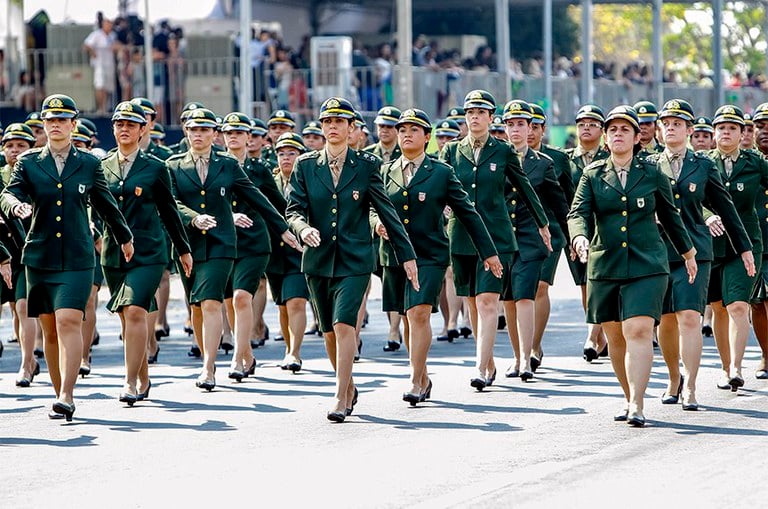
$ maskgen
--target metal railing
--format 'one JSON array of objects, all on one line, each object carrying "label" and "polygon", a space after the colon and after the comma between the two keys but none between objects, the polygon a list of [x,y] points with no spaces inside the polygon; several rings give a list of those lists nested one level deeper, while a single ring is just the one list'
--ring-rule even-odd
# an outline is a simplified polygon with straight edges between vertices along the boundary
[{"label": "metal railing", "polygon": [[[332,95],[348,97],[369,120],[382,105],[393,104],[403,107],[417,106],[426,111],[434,120],[445,115],[450,108],[461,103],[466,93],[474,89],[488,89],[500,102],[508,88],[512,97],[546,105],[543,79],[530,77],[514,80],[493,72],[463,70],[435,70],[423,67],[413,68],[414,105],[400,104],[394,84],[398,83],[399,68],[395,65],[387,76],[377,67],[355,67],[348,69],[292,69],[285,63],[277,63],[270,68],[253,70],[252,82],[254,103],[246,107],[237,104],[240,83],[237,57],[172,59],[154,62],[151,93],[147,94],[146,86],[126,87],[126,70],[130,66],[143,76],[143,63],[134,63],[124,57],[117,59],[115,70],[115,91],[112,104],[123,95],[150,95],[157,104],[161,122],[175,126],[182,107],[188,101],[199,100],[221,115],[234,110],[249,110],[251,114],[265,119],[274,109],[286,109],[295,113],[301,123],[315,116],[323,100]],[[48,49],[28,51],[25,62],[36,89],[36,105],[48,94],[56,92],[71,95],[85,113],[95,111],[93,72],[86,54],[81,51]],[[618,104],[629,104],[655,96],[652,86],[607,80],[595,80],[593,87],[594,102],[606,110]],[[580,82],[574,78],[553,78],[551,103],[553,114],[550,124],[571,124],[581,102]],[[690,101],[699,115],[711,115],[716,107],[714,88],[664,83],[663,90],[664,99],[680,98]],[[726,101],[740,106],[749,111],[768,99],[768,91],[752,88],[726,89]]]}]

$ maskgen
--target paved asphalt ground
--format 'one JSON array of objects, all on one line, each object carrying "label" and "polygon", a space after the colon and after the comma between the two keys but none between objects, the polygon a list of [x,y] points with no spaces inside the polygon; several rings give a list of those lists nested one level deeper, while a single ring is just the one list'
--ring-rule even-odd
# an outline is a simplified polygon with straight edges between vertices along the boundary
[{"label": "paved asphalt ground", "polygon": [[[76,390],[77,411],[71,424],[46,419],[53,395],[45,368],[29,390],[13,387],[19,360],[18,346],[7,344],[0,366],[0,508],[56,507],[65,508],[246,507],[588,507],[694,507],[762,507],[768,495],[764,466],[768,442],[768,383],[753,378],[759,350],[751,339],[745,364],[746,388],[737,394],[715,389],[718,360],[711,338],[706,341],[698,394],[703,410],[696,413],[659,403],[665,385],[664,366],[658,354],[646,400],[647,428],[637,430],[611,420],[623,402],[608,360],[588,364],[582,360],[583,315],[571,285],[560,281],[550,324],[545,339],[546,356],[536,378],[528,384],[501,376],[513,356],[505,330],[498,333],[496,351],[500,377],[494,386],[479,394],[468,386],[474,360],[474,342],[433,343],[429,367],[434,386],[432,400],[413,409],[400,399],[408,384],[407,354],[382,352],[387,323],[376,299],[370,303],[371,322],[363,332],[363,359],[354,367],[361,398],[353,416],[339,426],[326,421],[335,382],[320,337],[308,338],[303,349],[304,371],[294,376],[275,365],[283,356],[283,344],[272,341],[255,351],[260,364],[255,376],[238,385],[225,379],[229,358],[219,355],[218,386],[211,394],[194,388],[200,362],[186,356],[190,341],[181,331],[184,313],[178,284],[174,283],[170,338],[162,341],[159,364],[151,367],[152,398],[129,409],[116,400],[122,385],[122,353],[116,318],[99,309],[101,344],[93,349],[93,375],[79,381]],[[276,308],[270,304],[265,315],[271,330],[277,329]],[[0,324],[0,338],[10,337],[7,313]]]}]

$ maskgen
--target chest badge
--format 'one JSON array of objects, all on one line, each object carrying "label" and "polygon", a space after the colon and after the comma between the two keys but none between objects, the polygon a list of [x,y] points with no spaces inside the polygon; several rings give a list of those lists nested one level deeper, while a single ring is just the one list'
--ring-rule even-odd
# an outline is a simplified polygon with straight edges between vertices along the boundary
[{"label": "chest badge", "polygon": [[359,191],[355,190],[352,191],[352,196],[353,200],[357,201],[359,198]]},{"label": "chest badge", "polygon": [[742,191],[744,191],[744,183],[742,182],[738,182],[736,185],[736,189],[741,192]]},{"label": "chest badge", "polygon": [[78,190],[80,194],[84,194],[86,191],[86,185],[84,184],[79,184],[78,186]]},{"label": "chest badge", "polygon": [[420,202],[424,202],[426,199],[426,193],[424,192],[419,192],[418,195],[418,199]]},{"label": "chest badge", "polygon": [[690,183],[689,184],[688,188],[691,193],[692,193],[696,191],[697,187],[696,183],[692,183],[694,182]]},{"label": "chest badge", "polygon": [[135,196],[139,197],[140,196],[141,196],[143,191],[142,187],[136,186],[134,190]]},{"label": "chest badge", "polygon": [[496,163],[490,163],[490,171],[495,172],[497,168],[497,167]]},{"label": "chest badge", "polygon": [[220,190],[220,196],[224,197],[226,195],[226,191],[225,187],[221,187]]},{"label": "chest badge", "polygon": [[644,208],[645,204],[645,199],[642,197],[636,199],[638,200],[636,201],[638,209],[639,208]]}]

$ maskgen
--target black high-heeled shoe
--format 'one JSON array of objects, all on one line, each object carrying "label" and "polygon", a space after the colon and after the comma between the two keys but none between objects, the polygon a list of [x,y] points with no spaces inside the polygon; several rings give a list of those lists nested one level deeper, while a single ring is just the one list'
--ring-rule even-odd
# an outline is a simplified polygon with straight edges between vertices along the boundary
[{"label": "black high-heeled shoe", "polygon": [[422,401],[420,393],[413,393],[407,392],[402,395],[403,401],[408,402],[410,406],[415,407],[418,403]]},{"label": "black high-heeled shoe", "polygon": [[159,341],[164,337],[169,337],[170,333],[170,328],[167,324],[165,326],[159,329],[155,329],[155,336],[158,341]]},{"label": "black high-heeled shoe", "polygon": [[460,335],[464,337],[465,339],[469,338],[472,334],[472,330],[468,327],[464,326],[459,329],[459,331]]},{"label": "black high-heeled shoe", "polygon": [[346,416],[349,416],[353,414],[354,408],[358,401],[359,392],[357,388],[355,386],[353,398],[351,403],[351,407],[346,409]]},{"label": "black high-heeled shoe", "polygon": [[245,376],[243,372],[238,370],[230,370],[228,373],[228,378],[236,381],[237,382],[242,382],[242,379],[246,377]]},{"label": "black high-heeled shoe", "polygon": [[18,378],[15,381],[15,386],[21,388],[26,388],[30,387],[31,383],[31,379],[23,376]]},{"label": "black high-heeled shoe", "polygon": [[428,384],[426,389],[420,396],[420,401],[423,402],[431,398],[431,391],[433,387],[433,385],[431,379],[428,379]]},{"label": "black high-heeled shoe", "polygon": [[736,392],[739,388],[744,386],[744,380],[741,376],[737,375],[735,376],[730,378],[728,383],[729,383],[732,392]]},{"label": "black high-heeled shoe", "polygon": [[583,349],[583,356],[584,360],[590,363],[598,358],[599,355],[596,349],[592,347],[587,347]]},{"label": "black high-heeled shoe", "polygon": [[250,367],[243,371],[244,375],[244,377],[247,377],[255,374],[255,370],[257,366],[257,362],[255,358],[254,358],[252,362]]},{"label": "black high-heeled shoe", "polygon": [[90,375],[91,371],[91,370],[90,366],[87,366],[81,365],[79,369],[79,374],[83,379],[86,376]]},{"label": "black high-heeled shoe", "polygon": [[1,358],[5,348],[1,340],[0,341],[0,358]]},{"label": "black high-heeled shoe", "polygon": [[471,379],[470,383],[471,387],[475,388],[478,392],[481,392],[485,388],[487,384],[485,378],[476,377]]},{"label": "black high-heeled shoe", "polygon": [[215,379],[207,379],[205,380],[199,379],[197,380],[196,381],[196,387],[211,392],[215,387],[216,386]]},{"label": "black high-heeled shoe", "polygon": [[224,351],[225,355],[229,355],[229,354],[233,349],[234,351],[234,346],[232,343],[224,341],[224,337],[222,334],[220,341],[219,347]]},{"label": "black high-heeled shoe", "polygon": [[282,334],[275,336],[274,341],[279,342],[284,342],[285,340],[285,339]]},{"label": "black high-heeled shoe", "polygon": [[187,353],[188,357],[199,358],[201,358],[202,354],[201,349],[197,346],[192,346],[188,352]]},{"label": "black high-heeled shoe", "polygon": [[157,363],[159,353],[160,349],[159,345],[158,345],[157,349],[153,355],[148,356],[148,364],[153,364]]},{"label": "black high-heeled shoe", "polygon": [[702,328],[702,336],[705,337],[712,337],[713,335],[713,330],[711,326],[709,325],[703,325]]},{"label": "black high-heeled shoe", "polygon": [[33,354],[36,358],[41,359],[39,358],[44,358],[44,351],[40,349],[36,348],[35,348],[33,352]]},{"label": "black high-heeled shoe", "polygon": [[609,357],[609,351],[607,343],[599,353],[598,356],[601,358],[605,358]]},{"label": "black high-heeled shoe", "polygon": [[522,381],[527,382],[532,379],[534,378],[534,376],[533,372],[529,371],[524,371],[520,374],[520,379],[521,377]]},{"label": "black high-heeled shoe", "polygon": [[125,403],[130,407],[131,407],[138,401],[138,397],[139,396],[128,393],[121,393],[119,396],[119,401],[123,403]]},{"label": "black high-heeled shoe", "polygon": [[150,390],[152,386],[151,379],[148,380],[148,385],[146,390],[137,394],[137,401],[142,401],[149,398]]},{"label": "black high-heeled shoe", "polygon": [[497,323],[497,330],[504,330],[507,325],[506,318],[503,314],[498,316]]},{"label": "black high-heeled shoe", "polygon": [[513,364],[512,366],[511,366],[507,369],[505,373],[505,377],[510,378],[516,378],[520,376],[520,372],[518,368],[515,368]]},{"label": "black high-heeled shoe", "polygon": [[627,408],[624,408],[620,413],[616,414],[613,418],[614,421],[619,422],[626,422],[628,417],[629,412]]},{"label": "black high-heeled shoe", "polygon": [[63,416],[67,422],[71,422],[76,408],[74,404],[69,404],[64,402],[56,401],[52,406],[52,411]]},{"label": "black high-heeled shoe", "polygon": [[486,386],[492,386],[495,381],[497,372],[497,370],[495,367],[494,370],[491,376],[486,378]]},{"label": "black high-heeled shoe", "polygon": [[286,369],[290,371],[295,374],[296,373],[300,371],[302,367],[302,361],[299,359],[296,361],[291,362],[286,365]]},{"label": "black high-heeled shoe", "polygon": [[100,341],[100,333],[97,331],[96,331],[92,341],[91,344],[91,346],[95,346],[99,345]]},{"label": "black high-heeled shoe", "polygon": [[644,427],[646,422],[644,416],[638,413],[633,413],[627,416],[627,424],[633,427]]},{"label": "black high-heeled shoe", "polygon": [[400,349],[402,342],[402,335],[400,335],[398,341],[390,340],[388,340],[386,345],[383,347],[383,351],[388,352],[392,352],[397,351]]},{"label": "black high-heeled shoe", "polygon": [[[339,423],[343,423],[346,417],[346,413],[339,411],[329,411],[327,414],[327,419],[332,422]],[[349,409],[346,410],[349,411]]]},{"label": "black high-heeled shoe", "polygon": [[189,336],[192,336],[194,333],[194,329],[190,326],[189,325],[185,325],[183,329],[185,333]]},{"label": "black high-heeled shoe", "polygon": [[666,392],[663,394],[661,400],[662,404],[675,404],[679,403],[682,390],[684,383],[684,378],[681,374],[679,381],[679,386],[676,394],[672,395],[666,394]]},{"label": "black high-heeled shoe", "polygon": [[355,355],[354,360],[354,362],[356,362],[360,360],[363,343],[362,339],[359,339],[358,344],[357,351],[357,355]]},{"label": "black high-heeled shoe", "polygon": [[447,341],[452,343],[455,339],[457,339],[460,335],[459,331],[456,329],[448,329],[445,335],[443,335],[436,337],[437,341]]},{"label": "black high-heeled shoe", "polygon": [[34,377],[40,374],[40,365],[38,361],[35,361],[35,367],[32,374],[32,382],[34,379]]},{"label": "black high-heeled shoe", "polygon": [[533,373],[536,373],[537,369],[540,367],[541,363],[541,359],[535,355],[531,355],[531,369]]}]

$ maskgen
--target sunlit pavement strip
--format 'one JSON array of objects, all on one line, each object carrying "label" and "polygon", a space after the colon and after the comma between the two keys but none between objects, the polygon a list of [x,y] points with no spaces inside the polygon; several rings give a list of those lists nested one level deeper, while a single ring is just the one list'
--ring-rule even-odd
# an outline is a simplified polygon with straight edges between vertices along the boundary
[{"label": "sunlit pavement strip", "polygon": [[[117,339],[118,319],[99,308],[100,345],[94,348],[92,376],[77,381],[75,421],[68,425],[46,419],[53,395],[45,369],[29,390],[13,387],[20,354],[16,345],[8,343],[0,364],[0,507],[25,508],[53,502],[59,507],[201,507],[224,503],[330,507],[613,507],[618,503],[632,508],[677,500],[709,507],[738,498],[740,505],[763,503],[764,453],[768,427],[768,383],[753,379],[759,351],[752,339],[745,362],[746,388],[737,394],[715,389],[719,360],[711,339],[707,340],[697,396],[704,409],[697,414],[659,403],[667,381],[658,351],[646,402],[647,429],[632,429],[611,419],[621,406],[620,390],[606,358],[589,365],[580,358],[584,332],[578,300],[554,300],[552,322],[545,338],[545,362],[532,383],[503,378],[512,354],[506,331],[499,331],[496,348],[498,377],[494,385],[481,394],[468,387],[474,364],[474,341],[461,339],[452,344],[433,342],[429,365],[434,387],[432,400],[412,409],[400,396],[408,387],[407,353],[383,353],[387,326],[378,301],[370,302],[371,323],[363,332],[363,360],[355,365],[355,379],[361,394],[354,415],[340,426],[325,419],[335,385],[320,337],[308,338],[303,349],[304,369],[296,376],[275,367],[283,355],[284,345],[271,340],[255,352],[260,364],[255,376],[238,385],[226,379],[229,357],[219,354],[216,390],[209,394],[194,388],[200,362],[185,356],[191,341],[180,331],[185,314],[175,285],[171,316],[172,338],[162,341],[159,364],[151,367],[153,386],[150,400],[128,408],[116,400],[122,386],[122,345]],[[270,303],[266,315],[272,337],[276,334],[277,311]],[[9,338],[8,314],[0,324],[0,337]]]}]

